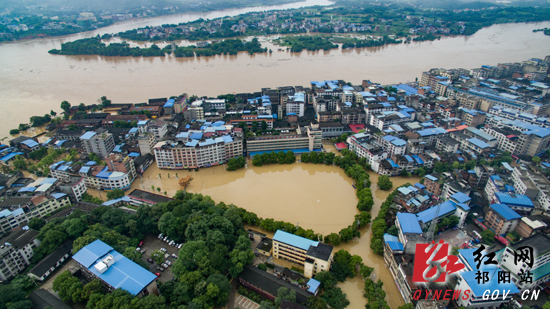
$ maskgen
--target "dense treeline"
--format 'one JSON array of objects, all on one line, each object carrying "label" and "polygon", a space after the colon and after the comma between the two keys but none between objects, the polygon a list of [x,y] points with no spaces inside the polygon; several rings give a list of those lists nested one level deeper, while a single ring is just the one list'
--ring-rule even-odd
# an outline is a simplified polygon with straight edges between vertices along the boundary
[{"label": "dense treeline", "polygon": [[238,157],[229,159],[227,163],[227,170],[230,171],[234,171],[238,169],[243,168],[246,164],[246,160],[244,157],[240,156]]},{"label": "dense treeline", "polygon": [[355,38],[353,38],[345,39],[343,45],[342,44],[342,49],[351,48],[372,47],[381,46],[389,44],[398,44],[402,42],[401,40],[393,39],[389,37],[387,35],[377,39],[371,39],[363,40]]},{"label": "dense treeline", "polygon": [[293,151],[289,151],[285,152],[281,151],[277,153],[273,151],[272,152],[254,155],[252,162],[254,166],[262,166],[268,164],[273,164],[277,163],[282,164],[291,164],[296,161],[296,157]]},{"label": "dense treeline", "polygon": [[[387,198],[381,206],[380,210],[377,216],[374,220],[371,226],[372,234],[370,246],[374,253],[382,255],[384,250],[384,243],[383,236],[387,229],[386,218],[387,214],[395,196],[398,192],[396,188]],[[399,187],[407,187],[411,185],[407,183]]]},{"label": "dense treeline", "polygon": [[[127,42],[106,44],[101,42],[99,35],[95,37],[82,39],[64,43],[61,46],[61,50],[55,49],[50,50],[49,53],[53,54],[74,55],[89,55],[118,56],[147,57],[164,56],[172,53],[172,48],[169,44],[162,49],[154,43],[150,48],[131,47]],[[252,41],[246,42],[239,39],[231,39],[216,43],[210,44],[203,48],[198,48],[194,46],[184,47],[176,47],[173,54],[177,57],[185,57],[222,55],[235,55],[241,51],[246,51],[251,55],[255,53],[262,53],[268,50],[262,47],[256,37]]]},{"label": "dense treeline", "polygon": [[329,39],[322,36],[287,36],[279,40],[280,44],[284,46],[290,46],[292,52],[300,52],[305,49],[309,51],[328,50],[338,48],[338,45],[332,43]]}]

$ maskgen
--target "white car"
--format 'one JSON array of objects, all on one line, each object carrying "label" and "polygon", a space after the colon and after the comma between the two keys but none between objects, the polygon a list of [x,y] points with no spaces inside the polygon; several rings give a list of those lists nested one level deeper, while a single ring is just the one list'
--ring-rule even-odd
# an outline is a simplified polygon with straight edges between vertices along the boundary
[{"label": "white car", "polygon": [[176,259],[179,257],[175,254],[170,255],[175,259]]},{"label": "white car", "polygon": [[166,253],[164,256],[165,260],[166,259],[170,257],[170,254]]},{"label": "white car", "polygon": [[172,246],[176,243],[172,240],[172,241],[169,242],[169,245]]},{"label": "white car", "polygon": [[163,252],[164,252],[168,251],[164,248],[160,248],[159,250]]},{"label": "white car", "polygon": [[165,263],[170,266],[172,265],[172,262],[168,260],[165,260]]},{"label": "white car", "polygon": [[183,244],[179,244],[177,248],[180,249],[181,249]]},{"label": "white car", "polygon": [[158,238],[161,239],[163,238],[163,234],[161,234],[163,233],[159,234]]},{"label": "white car", "polygon": [[167,236],[165,237],[164,237],[163,241],[167,242],[168,238]]}]

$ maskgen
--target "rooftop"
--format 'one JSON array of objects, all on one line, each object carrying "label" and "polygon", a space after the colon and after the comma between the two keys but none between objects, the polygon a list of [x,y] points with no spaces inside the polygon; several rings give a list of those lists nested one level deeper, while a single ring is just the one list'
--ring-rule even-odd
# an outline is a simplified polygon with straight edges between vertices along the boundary
[{"label": "rooftop", "polygon": [[398,220],[401,227],[403,233],[407,233],[422,234],[422,230],[419,224],[419,220],[417,220],[416,215],[408,213],[398,213],[397,216],[397,220]]},{"label": "rooftop", "polygon": [[[124,256],[100,240],[97,240],[84,247],[73,256],[73,259],[85,267],[96,276],[108,284],[115,288],[121,288],[129,292],[134,295],[136,295],[152,282],[156,277],[155,275]],[[94,265],[109,254],[113,256],[115,261],[107,270],[100,274]]]},{"label": "rooftop", "polygon": [[506,220],[512,220],[521,218],[522,217],[513,210],[506,205],[502,204],[493,204],[489,206],[491,207],[491,209],[500,215]]},{"label": "rooftop", "polygon": [[295,235],[284,231],[279,230],[278,229],[273,237],[273,241],[278,241],[307,251],[312,246],[316,247],[319,243],[318,241],[313,241],[306,238]]}]

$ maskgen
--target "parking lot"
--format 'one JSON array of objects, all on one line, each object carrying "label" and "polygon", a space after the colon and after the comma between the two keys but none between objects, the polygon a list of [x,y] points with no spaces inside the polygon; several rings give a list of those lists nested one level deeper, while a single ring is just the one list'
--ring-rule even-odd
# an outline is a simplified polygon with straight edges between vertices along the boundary
[{"label": "parking lot", "polygon": [[234,308],[249,309],[257,309],[261,306],[260,305],[243,296],[239,294],[236,294],[237,296],[235,300],[234,307]]},{"label": "parking lot", "polygon": [[158,238],[155,236],[147,236],[144,241],[142,248],[146,250],[144,254],[143,253],[142,258],[149,266],[149,270],[153,273],[159,272],[161,275],[158,280],[164,282],[171,280],[174,276],[171,271],[171,267],[166,268],[163,272],[157,270],[157,267],[162,267],[155,262],[151,263],[147,262],[147,259],[150,258],[152,253],[157,250],[161,248],[165,248],[170,256],[170,257],[166,259],[173,263],[175,260],[171,255],[174,254],[178,255],[179,251],[176,247],[170,246],[165,242]]}]

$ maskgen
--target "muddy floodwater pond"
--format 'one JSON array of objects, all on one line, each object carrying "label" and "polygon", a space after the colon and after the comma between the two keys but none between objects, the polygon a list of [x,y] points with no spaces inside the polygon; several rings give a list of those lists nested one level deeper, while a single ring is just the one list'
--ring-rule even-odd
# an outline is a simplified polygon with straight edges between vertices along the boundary
[{"label": "muddy floodwater pond", "polygon": [[[260,217],[286,221],[325,235],[339,231],[352,223],[354,215],[358,213],[356,191],[352,186],[353,180],[347,176],[340,167],[300,163],[288,165],[270,165],[259,167],[252,166],[250,159],[247,168],[228,173],[223,165],[215,167],[201,169],[197,172],[160,170],[154,165],[148,168],[142,177],[135,180],[131,188],[149,191],[153,188],[156,193],[162,194],[166,191],[167,196],[173,196],[180,188],[178,180],[190,174],[192,179],[187,191],[207,195],[217,202],[221,201],[244,208],[255,213]],[[384,283],[384,288],[387,294],[386,299],[391,308],[396,308],[404,303],[400,293],[389,270],[385,266],[382,256],[375,255],[370,248],[371,229],[369,225],[361,230],[362,237],[340,245],[335,250],[345,249],[362,257],[365,264],[374,268],[375,280],[381,279]],[[358,277],[339,284],[350,301],[350,308],[363,308],[366,302],[363,293],[364,282]],[[378,214],[380,207],[391,191],[381,191],[377,187],[378,174],[369,171],[372,187],[374,203],[371,213],[374,218]],[[392,177],[394,188],[406,183],[413,184],[421,179],[417,177]],[[90,190],[93,195],[98,196],[99,192]],[[100,196],[105,199],[104,191]],[[333,150],[327,146],[328,151]]]}]

